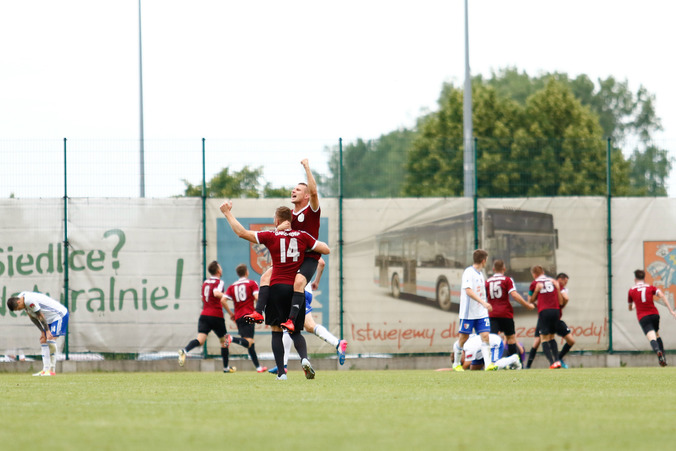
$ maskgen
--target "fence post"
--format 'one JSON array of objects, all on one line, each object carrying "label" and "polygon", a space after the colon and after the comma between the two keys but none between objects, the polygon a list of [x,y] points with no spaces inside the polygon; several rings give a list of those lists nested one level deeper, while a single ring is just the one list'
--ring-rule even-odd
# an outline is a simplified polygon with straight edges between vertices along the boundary
[{"label": "fence post", "polygon": [[608,348],[608,353],[613,353],[613,306],[612,302],[613,298],[612,293],[612,241],[611,202],[612,198],[611,165],[611,138],[607,138],[607,143],[607,272],[608,294],[608,337],[609,341]]},{"label": "fence post", "polygon": [[341,340],[344,339],[344,332],[343,289],[344,280],[343,271],[343,192],[343,155],[342,138],[339,138],[339,238],[338,242],[339,246],[339,310],[340,332],[340,336]]},{"label": "fence post", "polygon": [[[64,304],[67,309],[69,308],[69,304],[68,300],[69,296],[69,254],[68,249],[69,245],[68,240],[68,213],[67,206],[68,202],[67,191],[67,140],[65,137],[63,140],[64,145],[63,149],[64,163],[63,175],[64,177],[64,193],[63,197],[64,213],[64,235],[63,239],[64,255]],[[70,328],[67,328],[66,332],[64,348],[64,352],[66,360],[69,360],[69,334]]]},{"label": "fence post", "polygon": [[473,212],[474,234],[474,249],[479,249],[480,245],[479,241],[478,216],[478,168],[477,163],[478,143],[478,139],[475,137],[473,141],[474,149],[473,153],[474,161],[473,160],[474,169],[473,173],[474,177],[473,184],[474,184],[473,203]]},{"label": "fence post", "polygon": [[[205,167],[205,138],[202,138],[202,190],[201,194],[202,202],[202,260],[203,280],[207,280],[206,271],[206,252],[207,248],[206,231],[206,190]],[[208,353],[206,340],[203,347],[203,357],[207,359]]]}]

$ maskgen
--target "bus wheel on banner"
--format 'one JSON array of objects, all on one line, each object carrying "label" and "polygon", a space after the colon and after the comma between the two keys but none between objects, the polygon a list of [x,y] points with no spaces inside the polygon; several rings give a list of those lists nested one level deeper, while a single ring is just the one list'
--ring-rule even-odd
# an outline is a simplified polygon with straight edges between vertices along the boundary
[{"label": "bus wheel on banner", "polygon": [[391,293],[394,298],[399,298],[401,293],[401,290],[399,276],[396,272],[392,277],[391,284]]},{"label": "bus wheel on banner", "polygon": [[445,311],[450,311],[452,303],[451,298],[451,292],[449,284],[446,279],[442,279],[437,283],[436,296],[436,300],[440,308]]}]

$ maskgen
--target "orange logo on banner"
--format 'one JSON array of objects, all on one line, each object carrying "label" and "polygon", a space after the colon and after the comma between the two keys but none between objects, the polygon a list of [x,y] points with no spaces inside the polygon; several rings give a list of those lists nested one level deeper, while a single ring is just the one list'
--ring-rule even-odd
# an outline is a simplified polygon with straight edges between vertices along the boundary
[{"label": "orange logo on banner", "polygon": [[669,302],[673,303],[676,293],[676,241],[645,241],[643,246],[644,256],[644,265],[646,273],[646,283],[650,284],[658,288],[664,292]]},{"label": "orange logo on banner", "polygon": [[[268,249],[264,245],[260,244],[250,243],[250,265],[253,271],[260,275],[262,275],[272,264]],[[273,230],[275,229],[274,224],[250,224],[250,231],[256,231]]]}]

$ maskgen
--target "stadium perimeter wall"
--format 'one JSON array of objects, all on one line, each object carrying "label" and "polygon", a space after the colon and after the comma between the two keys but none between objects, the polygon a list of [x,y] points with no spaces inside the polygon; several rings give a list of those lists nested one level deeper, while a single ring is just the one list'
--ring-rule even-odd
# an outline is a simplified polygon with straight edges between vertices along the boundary
[{"label": "stadium perimeter wall", "polygon": [[[348,199],[343,202],[341,218],[338,199],[322,199],[322,223],[320,239],[327,241],[333,249],[313,305],[315,320],[349,342],[349,354],[436,354],[448,352],[457,335],[457,298],[460,287],[451,282],[449,289],[454,301],[448,311],[439,308],[435,299],[441,270],[424,257],[423,250],[441,255],[446,269],[454,259],[457,272],[468,264],[476,232],[480,246],[490,248],[497,235],[486,228],[488,212],[514,212],[516,229],[502,236],[503,248],[517,254],[510,266],[527,266],[545,261],[554,262],[549,273],[566,272],[569,276],[570,301],[563,314],[577,340],[574,351],[649,351],[634,312],[627,311],[626,293],[633,283],[633,269],[646,268],[651,282],[665,291],[673,304],[676,287],[676,231],[666,225],[676,223],[676,198],[612,198],[609,205],[605,197],[478,199],[476,212],[471,199],[455,198]],[[219,212],[220,199],[207,199],[203,225],[201,198],[152,199],[80,198],[63,203],[63,199],[1,199],[0,209],[0,353],[35,355],[39,351],[34,327],[26,317],[18,317],[6,309],[6,298],[25,289],[45,292],[67,304],[71,312],[67,349],[71,352],[147,353],[174,352],[194,337],[200,308],[199,294],[206,261],[218,259],[224,268],[224,281],[235,281],[234,266],[246,261],[255,280],[267,261],[265,250],[236,238]],[[409,230],[414,225],[424,232],[400,239],[398,245],[409,258],[400,267],[400,288],[416,294],[393,296],[392,265],[382,271],[380,238],[388,233]],[[273,209],[289,202],[285,199],[235,199],[234,213],[245,226],[255,229],[270,227]],[[425,226],[474,213],[478,219],[477,228],[449,229],[442,235],[454,235],[454,245],[433,241]],[[536,247],[534,241],[516,244],[527,229],[526,212],[551,219],[551,245]],[[535,324],[535,315],[517,309],[515,319],[519,340],[529,347]],[[663,313],[661,332],[666,349],[676,350],[676,321]],[[258,352],[269,352],[269,331],[262,325],[256,332]],[[332,347],[315,338],[308,338],[309,353],[330,354]],[[218,355],[218,341],[209,337],[208,354]],[[235,324],[228,321],[228,330],[235,331]],[[342,235],[342,259],[339,244]]]},{"label": "stadium perimeter wall", "polygon": [[[175,359],[148,361],[122,360],[82,361],[62,361],[57,364],[57,373],[96,372],[168,372],[177,371],[218,372],[222,371],[222,362],[218,359],[188,360],[184,368],[179,368]],[[312,359],[313,365],[320,378],[322,371],[381,370],[441,370],[450,368],[450,356],[432,356],[398,357],[388,358],[372,358],[364,357],[347,360],[344,366],[339,366],[335,359]],[[597,353],[585,355],[572,353],[568,355],[566,360],[570,368],[626,367],[649,367],[658,365],[653,353]],[[20,362],[0,363],[0,373],[34,373],[43,369],[40,360],[29,362]],[[250,361],[231,359],[231,365],[237,366],[237,372],[253,372],[254,368]],[[532,368],[539,369],[547,368],[548,363],[544,355],[537,355]],[[301,371],[300,364],[296,359],[289,362],[290,371]],[[274,366],[274,361],[269,359],[261,359],[261,364],[270,367]],[[224,377],[236,377],[236,375],[228,375]]]}]

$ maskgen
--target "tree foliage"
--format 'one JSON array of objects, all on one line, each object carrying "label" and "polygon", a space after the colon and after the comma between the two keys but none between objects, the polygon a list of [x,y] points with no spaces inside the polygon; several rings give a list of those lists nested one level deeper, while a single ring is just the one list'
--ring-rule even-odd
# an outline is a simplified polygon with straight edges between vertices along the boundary
[{"label": "tree foliage", "polygon": [[[399,129],[374,140],[364,141],[360,139],[353,143],[347,144],[343,150],[343,196],[352,198],[357,197],[375,198],[380,197],[394,197],[401,196],[406,162],[406,156],[413,134],[411,130]],[[330,153],[329,160],[329,168],[331,176],[325,177],[315,175],[322,194],[328,196],[337,196],[340,192],[340,158],[338,146],[326,150]]]},{"label": "tree foliage", "polygon": [[[292,189],[283,187],[277,188],[272,187],[269,183],[263,184],[261,180],[263,172],[263,167],[252,168],[246,166],[239,171],[231,171],[229,167],[224,168],[210,180],[206,182],[206,193],[208,198],[248,198],[271,197],[288,197]],[[202,197],[202,188],[201,184],[197,185],[192,184],[186,180],[183,180],[186,186],[184,196],[189,197]]]},{"label": "tree foliage", "polygon": [[[477,80],[473,83],[473,120],[477,149],[478,195],[484,197],[517,196],[598,195],[606,191],[606,149],[601,128],[595,115],[577,99],[567,85],[551,77],[542,88],[529,95],[522,105],[517,99],[498,94],[498,89]],[[420,119],[409,156],[404,194],[417,196],[458,196],[463,194],[463,133],[462,128],[463,88],[446,85],[443,91],[438,110]],[[620,165],[613,175],[617,194],[621,194],[628,184],[627,168]]]}]

